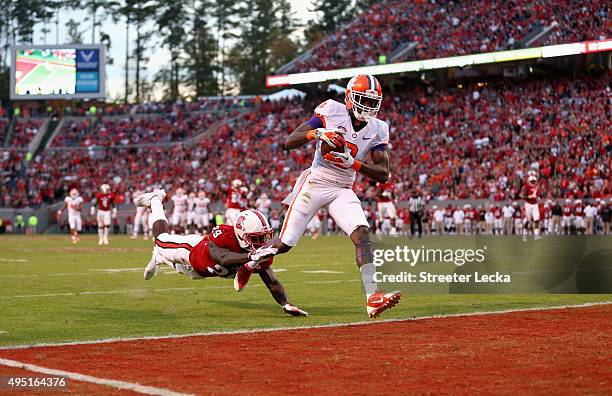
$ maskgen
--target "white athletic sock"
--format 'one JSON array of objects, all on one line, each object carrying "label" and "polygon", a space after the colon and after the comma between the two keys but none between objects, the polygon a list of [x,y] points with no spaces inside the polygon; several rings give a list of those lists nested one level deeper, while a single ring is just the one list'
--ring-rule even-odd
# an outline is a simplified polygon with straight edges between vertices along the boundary
[{"label": "white athletic sock", "polygon": [[110,228],[108,227],[104,227],[104,238],[107,239],[108,239],[109,232]]},{"label": "white athletic sock", "polygon": [[372,263],[368,263],[360,266],[361,278],[362,282],[366,296],[366,299],[369,299],[370,296],[375,293],[378,287],[377,283],[374,279],[375,274],[376,270],[376,266]]},{"label": "white athletic sock", "polygon": [[167,221],[167,219],[165,215],[162,203],[158,196],[156,196],[151,199],[151,211],[152,211],[151,215],[153,220],[153,225],[156,221],[160,220],[164,220]]},{"label": "white athletic sock", "polygon": [[104,231],[103,227],[98,227],[98,235],[100,240],[102,240],[104,235]]},{"label": "white athletic sock", "polygon": [[534,234],[535,236],[539,236],[540,232],[540,231],[539,227],[538,227],[534,229]]}]

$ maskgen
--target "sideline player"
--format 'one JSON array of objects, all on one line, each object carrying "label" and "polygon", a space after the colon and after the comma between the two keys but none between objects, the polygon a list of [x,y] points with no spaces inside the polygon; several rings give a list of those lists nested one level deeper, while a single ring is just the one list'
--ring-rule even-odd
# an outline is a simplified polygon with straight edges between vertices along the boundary
[{"label": "sideline player", "polygon": [[246,187],[242,187],[242,181],[238,179],[232,180],[231,186],[228,190],[227,195],[226,208],[225,218],[226,224],[234,224],[235,221],[238,215],[244,208],[244,191],[246,191]]},{"label": "sideline player", "polygon": [[[328,205],[328,215],[350,238],[355,246],[355,256],[366,298],[366,309],[369,317],[374,317],[397,304],[401,297],[400,291],[386,292],[379,289],[375,279],[376,267],[373,262],[369,226],[361,204],[352,187],[357,172],[380,183],[387,183],[390,177],[389,156],[387,150],[389,135],[389,127],[387,123],[376,118],[382,102],[382,87],[376,78],[370,75],[357,75],[349,81],[345,95],[345,105],[330,99],[321,103],[310,120],[296,128],[285,140],[285,149],[290,150],[297,149],[311,142],[315,142],[315,155],[311,167],[300,175],[291,193],[282,203],[289,205],[280,235],[273,243],[280,253],[285,253],[297,244],[310,221],[322,207]],[[324,142],[333,148],[345,147],[342,153],[331,152],[324,155],[321,149]],[[371,163],[363,162],[371,157]]]},{"label": "sideline player", "polygon": [[[151,279],[156,273],[159,265],[166,264],[178,272],[186,275],[193,279],[200,279],[210,277],[234,277],[234,288],[239,291],[245,286],[252,271],[258,273],[275,300],[287,314],[294,316],[308,316],[308,313],[291,304],[282,285],[271,268],[275,247],[263,247],[272,237],[273,232],[268,222],[259,211],[247,210],[240,213],[234,226],[228,225],[221,225],[213,228],[209,237],[197,235],[171,235],[169,225],[165,215],[162,203],[165,196],[164,190],[154,190],[153,192],[142,194],[136,200],[137,205],[151,208],[153,220],[153,229],[155,244],[151,260],[146,266],[144,274],[145,280]],[[245,282],[241,285],[239,275],[246,276]],[[250,271],[239,271],[247,267]]]},{"label": "sideline player", "polygon": [[[386,218],[390,218],[390,224],[391,228],[396,226],[397,211],[393,201],[394,199],[393,194],[394,184],[390,181],[385,183],[376,183],[377,192],[376,196],[377,202],[377,229],[381,228]],[[390,229],[389,232],[390,233],[395,231]]]},{"label": "sideline player", "polygon": [[527,174],[527,181],[522,190],[521,195],[525,201],[524,207],[525,211],[525,221],[524,234],[525,238],[531,227],[534,236],[534,240],[538,240],[541,239],[540,234],[540,212],[538,204],[539,188],[537,184],[537,174],[535,170],[529,170]]},{"label": "sideline player", "polygon": [[185,193],[184,189],[179,187],[171,198],[173,205],[171,222],[172,228],[172,233],[179,233],[183,231],[186,231],[187,227],[188,213],[187,214],[188,204],[188,197]]},{"label": "sideline player", "polygon": [[[130,239],[135,239],[137,238],[141,228],[143,232],[143,241],[148,239],[149,226],[148,225],[148,212],[145,207],[136,206],[136,212],[134,218],[133,229],[133,233]],[[134,204],[136,204],[135,199],[141,195],[142,191],[135,191],[132,197]]]},{"label": "sideline player", "polygon": [[[91,215],[96,215],[98,227],[98,232],[99,240],[98,245],[109,245],[108,237],[111,223],[111,218],[116,218],[117,212],[114,202],[114,195],[110,190],[110,186],[107,184],[101,184],[100,191],[96,194],[95,198],[92,202]],[[96,212],[96,207],[98,208],[97,213]]]},{"label": "sideline player", "polygon": [[210,223],[210,199],[206,195],[204,191],[200,191],[194,201],[195,208],[194,209],[194,222],[196,229],[196,233],[203,234],[207,233]]},{"label": "sideline player", "polygon": [[75,244],[79,241],[79,232],[81,232],[82,227],[82,223],[81,212],[83,203],[83,199],[76,188],[73,188],[65,199],[64,204],[60,210],[58,210],[58,219],[60,218],[64,209],[68,208],[68,220],[71,236],[72,243]]}]

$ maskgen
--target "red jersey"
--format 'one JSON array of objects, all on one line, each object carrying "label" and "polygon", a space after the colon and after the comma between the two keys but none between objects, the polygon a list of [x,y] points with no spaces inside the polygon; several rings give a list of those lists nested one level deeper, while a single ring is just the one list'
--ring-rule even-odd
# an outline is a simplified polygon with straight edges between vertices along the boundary
[{"label": "red jersey", "polygon": [[242,195],[239,190],[236,190],[232,188],[228,188],[228,195],[226,203],[226,207],[228,208],[237,209],[243,209],[243,199]]},{"label": "red jersey", "polygon": [[[233,277],[240,266],[236,266],[232,269],[225,268],[214,262],[210,253],[209,243],[212,241],[216,247],[227,249],[236,253],[244,253],[247,251],[240,246],[235,234],[233,226],[225,225],[220,225],[213,228],[210,233],[208,239],[206,237],[191,250],[189,257],[189,261],[192,267],[200,276],[207,277]],[[260,264],[260,266],[271,266],[274,258],[270,258],[265,262]]]},{"label": "red jersey", "polygon": [[495,207],[494,209],[493,207],[493,214],[496,219],[501,219],[503,214],[502,210],[503,209],[499,207]]},{"label": "red jersey", "polygon": [[562,210],[563,208],[563,216],[570,217],[572,213],[572,205],[570,204],[564,204]]},{"label": "red jersey", "polygon": [[583,208],[581,204],[578,204],[574,206],[573,211],[574,215],[579,217],[583,216]]},{"label": "red jersey", "polygon": [[539,189],[538,185],[534,184],[528,184],[530,183],[523,185],[523,194],[522,194],[528,204],[537,204],[537,201],[539,193]]},{"label": "red jersey", "polygon": [[112,209],[112,205],[114,201],[114,194],[112,193],[104,193],[98,192],[96,195],[96,200],[99,210],[106,211],[108,211]]},{"label": "red jersey", "polygon": [[394,186],[394,184],[390,182],[386,182],[388,183],[377,183],[378,192],[377,197],[377,201],[380,203],[392,202],[392,193]]}]

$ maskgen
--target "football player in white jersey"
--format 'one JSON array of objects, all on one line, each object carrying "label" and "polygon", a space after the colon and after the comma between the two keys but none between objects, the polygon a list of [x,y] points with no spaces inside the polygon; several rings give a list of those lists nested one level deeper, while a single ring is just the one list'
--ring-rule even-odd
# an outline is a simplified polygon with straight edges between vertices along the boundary
[{"label": "football player in white jersey", "polygon": [[195,209],[194,210],[194,223],[196,227],[196,233],[203,234],[207,232],[210,225],[210,199],[206,195],[204,191],[200,191],[197,196],[194,200]]},{"label": "football player in white jersey", "polygon": [[[370,75],[357,75],[349,81],[345,94],[345,104],[332,100],[325,101],[316,108],[312,118],[295,129],[285,140],[286,150],[293,150],[315,141],[315,155],[311,167],[300,175],[291,193],[282,203],[289,205],[280,236],[273,243],[280,253],[287,252],[296,245],[310,221],[322,207],[328,205],[328,213],[342,231],[350,237],[356,248],[355,255],[366,297],[367,315],[374,317],[397,304],[402,296],[399,291],[388,293],[379,289],[375,280],[376,267],[373,262],[368,223],[360,202],[352,187],[357,172],[379,183],[386,183],[390,177],[389,156],[387,150],[389,139],[389,124],[376,118],[382,102],[382,88],[378,80]],[[323,143],[337,149],[344,147],[343,152],[329,152],[323,155],[322,148]]]},{"label": "football player in white jersey", "polygon": [[[136,205],[136,212],[134,218],[133,229],[133,233],[130,239],[135,239],[137,238],[141,228],[143,232],[143,239],[146,240],[148,239],[149,227],[148,222],[149,224],[148,217],[149,214],[145,207],[141,207]],[[142,191],[135,191],[132,196],[134,204],[136,204],[135,199],[143,193]]]},{"label": "football player in white jersey", "polygon": [[172,233],[179,233],[185,229],[187,225],[187,205],[188,197],[185,193],[184,188],[177,188],[175,195],[172,196],[171,201],[173,202],[172,223]]},{"label": "football player in white jersey", "polygon": [[185,232],[185,234],[191,234],[192,224],[195,228],[195,205],[196,193],[191,191],[188,195],[187,204],[187,224]]},{"label": "football player in white jersey", "polygon": [[77,189],[73,188],[65,199],[64,204],[60,210],[58,210],[58,219],[60,218],[64,209],[68,208],[68,221],[70,229],[72,243],[76,244],[79,240],[79,233],[82,228],[82,222],[81,213],[83,202],[83,198],[79,194]]}]

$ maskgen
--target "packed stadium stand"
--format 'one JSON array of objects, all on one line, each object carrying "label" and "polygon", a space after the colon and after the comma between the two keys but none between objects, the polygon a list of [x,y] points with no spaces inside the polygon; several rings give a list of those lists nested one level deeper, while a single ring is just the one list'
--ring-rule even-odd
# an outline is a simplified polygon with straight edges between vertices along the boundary
[{"label": "packed stadium stand", "polygon": [[[610,123],[612,94],[609,74],[598,77],[554,78],[499,81],[439,89],[423,84],[412,85],[408,91],[386,95],[379,117],[391,124],[391,155],[396,197],[404,201],[416,187],[430,199],[489,199],[498,201],[517,198],[526,172],[530,169],[538,169],[544,197],[603,197],[612,194],[611,172],[612,128]],[[227,183],[238,177],[251,186],[253,197],[265,191],[274,201],[280,201],[289,191],[300,170],[306,168],[312,159],[312,146],[288,152],[283,147],[284,137],[294,128],[309,118],[318,101],[295,99],[258,103],[252,110],[232,118],[235,109],[211,113],[197,113],[192,117],[178,117],[171,112],[155,116],[100,118],[95,128],[89,128],[88,121],[67,123],[50,148],[35,158],[27,169],[22,163],[23,153],[4,152],[2,159],[2,195],[5,206],[10,207],[56,202],[72,187],[77,187],[86,199],[92,197],[100,184],[108,181],[119,196],[132,189],[142,189],[157,186],[172,189],[181,186],[190,191],[205,189],[213,200],[223,200]],[[205,134],[199,142],[188,143],[186,139],[212,122],[210,114],[225,121]],[[372,185],[359,177],[355,189],[365,198],[372,197]],[[131,143],[175,143],[165,146],[139,147]],[[114,142],[122,143],[116,148],[104,147]],[[103,146],[82,148],[94,144]]]},{"label": "packed stadium stand", "polygon": [[38,132],[44,123],[44,119],[40,118],[26,118],[24,119],[18,119],[16,123],[11,141],[9,142],[9,146],[16,147],[27,147],[30,142]]},{"label": "packed stadium stand", "polygon": [[279,69],[278,73],[291,73],[379,64],[379,56],[385,56],[387,62],[393,62],[417,59],[427,59],[520,48],[529,46],[564,43],[607,38],[612,30],[610,1],[598,0],[589,1],[559,0],[555,1],[497,0],[484,2],[476,0],[435,2],[431,1],[400,1],[377,2],[346,26],[342,26],[335,32],[321,41],[295,61]]}]

